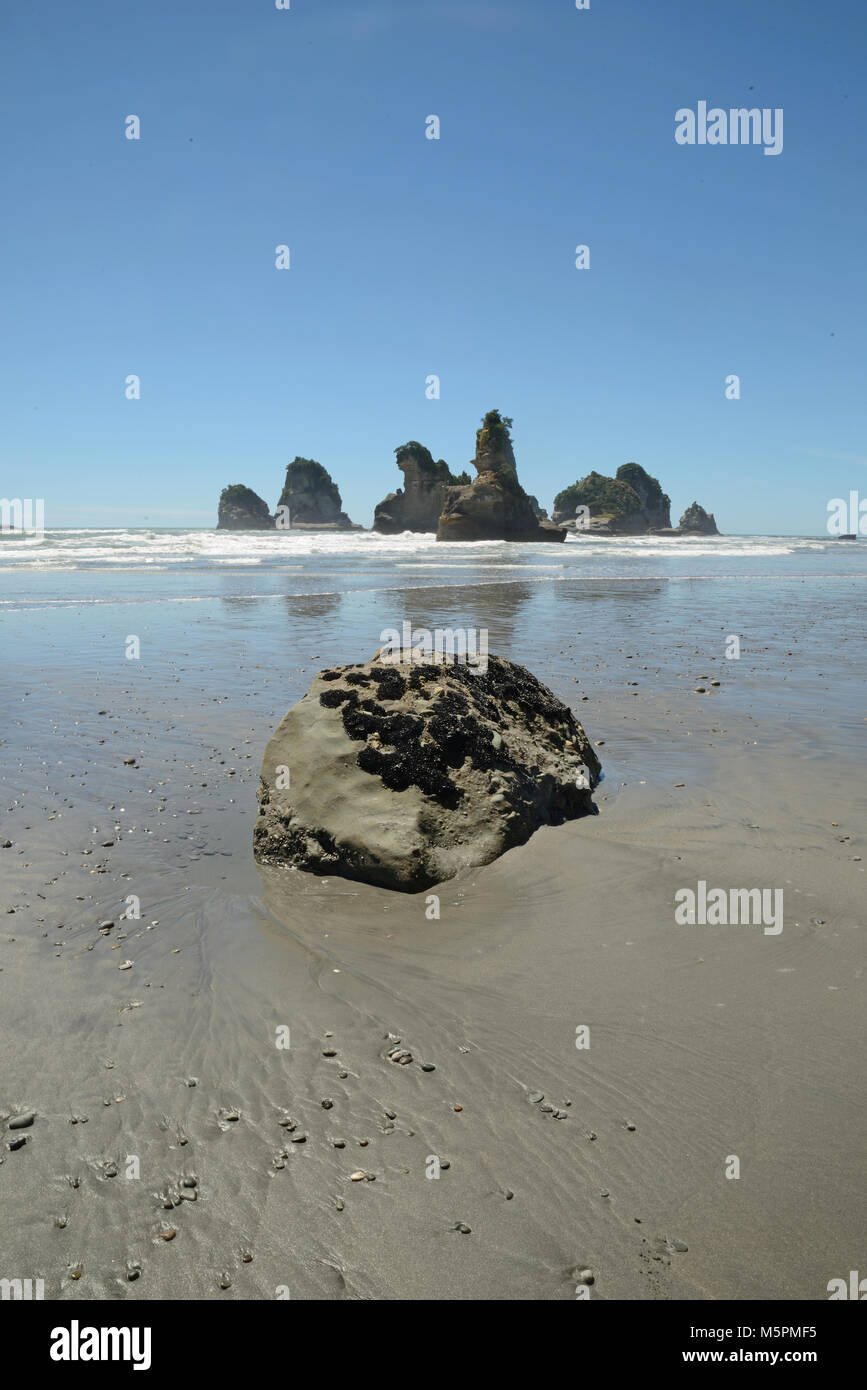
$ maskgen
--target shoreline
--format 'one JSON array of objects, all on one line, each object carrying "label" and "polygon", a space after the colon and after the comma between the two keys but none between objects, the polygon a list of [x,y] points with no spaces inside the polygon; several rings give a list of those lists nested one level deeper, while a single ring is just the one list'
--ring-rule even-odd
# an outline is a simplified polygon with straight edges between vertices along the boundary
[{"label": "shoreline", "polygon": [[[208,624],[167,634],[143,667],[120,669],[78,630],[68,643],[52,618],[55,641],[10,706],[5,829],[0,1030],[7,1058],[0,1111],[36,1110],[23,1149],[2,1152],[0,1238],[16,1273],[44,1278],[49,1299],[271,1298],[280,1284],[302,1299],[574,1299],[576,1269],[594,1269],[593,1299],[826,1299],[826,1282],[852,1267],[851,1235],[866,1215],[857,1161],[866,1133],[852,1053],[861,1035],[859,776],[851,755],[864,723],[816,719],[822,679],[799,654],[788,673],[775,646],[719,692],[694,696],[688,673],[712,672],[689,648],[656,670],[625,626],[616,641],[572,629],[562,652],[524,650],[524,663],[574,708],[604,761],[596,815],[536,835],[492,864],[439,886],[440,920],[426,920],[424,897],[253,865],[250,840],[261,751],[276,722],[335,649],[314,615],[308,635],[258,669],[238,663]],[[712,885],[784,888],[784,930],[676,926],[674,893],[703,879]],[[853,709],[849,667],[835,659],[831,709]],[[414,1055],[406,1067],[387,1060],[391,1033]],[[162,1205],[193,1172],[197,1199]],[[141,898],[141,920],[119,921],[128,894]],[[728,1155],[742,1161],[737,1182],[723,1176]],[[436,1180],[425,1177],[431,1156],[449,1163]],[[576,1027],[590,1027],[590,1048],[576,1049]],[[128,1157],[138,1158],[140,1177],[126,1177]]]}]

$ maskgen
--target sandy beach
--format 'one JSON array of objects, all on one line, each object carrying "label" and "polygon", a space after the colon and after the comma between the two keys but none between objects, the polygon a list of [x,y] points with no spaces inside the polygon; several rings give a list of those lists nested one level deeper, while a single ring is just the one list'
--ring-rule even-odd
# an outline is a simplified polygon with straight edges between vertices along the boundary
[{"label": "sandy beach", "polygon": [[[0,1239],[10,1273],[42,1279],[54,1299],[572,1300],[587,1269],[592,1300],[827,1299],[827,1282],[857,1267],[867,1208],[863,1184],[863,788],[856,754],[864,723],[848,586],[840,579],[835,607],[778,579],[773,618],[762,618],[768,586],[741,586],[740,630],[753,629],[739,662],[725,660],[732,588],[697,580],[686,588],[648,579],[624,584],[497,585],[345,598],[342,613],[320,595],[260,603],[228,597],[189,606],[90,606],[15,608],[4,615],[12,659],[5,676],[0,1023],[3,1062]],[[439,886],[439,919],[426,915],[426,897],[253,864],[251,838],[261,753],[277,722],[325,664],[366,658],[394,607],[434,623],[445,614],[489,623],[492,649],[522,662],[576,710],[604,763],[596,815],[539,833],[492,864]],[[771,935],[759,925],[677,925],[674,894],[698,885],[783,890],[784,929]],[[119,656],[129,630],[143,634],[142,660]],[[404,1066],[387,1058],[398,1038],[413,1058]],[[679,619],[686,604],[694,617],[686,640]],[[141,917],[122,918],[133,894]]]}]

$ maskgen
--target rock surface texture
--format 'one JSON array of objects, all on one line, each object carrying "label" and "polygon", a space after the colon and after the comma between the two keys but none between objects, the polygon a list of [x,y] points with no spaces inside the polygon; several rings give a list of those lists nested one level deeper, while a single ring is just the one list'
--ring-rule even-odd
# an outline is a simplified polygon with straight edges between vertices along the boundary
[{"label": "rock surface texture", "polygon": [[436,532],[447,490],[451,486],[469,482],[469,474],[453,475],[444,460],[434,461],[429,451],[416,441],[411,441],[395,450],[397,464],[404,476],[404,488],[389,495],[375,507],[373,530],[385,534],[396,534],[404,531],[423,532]]},{"label": "rock surface texture", "polygon": [[267,503],[246,485],[237,484],[224,487],[219,500],[217,529],[234,530],[272,530],[275,526],[275,522],[269,511]]},{"label": "rock surface texture", "polygon": [[495,410],[486,415],[476,437],[476,453],[473,461],[478,476],[468,485],[450,488],[447,492],[437,530],[437,541],[503,540],[519,542],[564,541],[566,531],[550,522],[539,520],[532,501],[519,483],[510,433],[511,421]]},{"label": "rock surface texture", "polygon": [[594,810],[591,793],[600,776],[600,761],[572,712],[524,667],[491,655],[484,674],[447,658],[433,663],[406,653],[399,663],[384,648],[370,662],[321,671],[303,698],[286,714],[265,749],[259,788],[259,814],[254,830],[254,855],[265,863],[282,863],[323,875],[337,875],[411,893],[448,879],[464,869],[489,863],[514,845],[524,844],[541,825],[557,825]]},{"label": "rock surface texture", "polygon": [[342,510],[342,501],[339,489],[326,469],[316,461],[297,457],[287,467],[285,480],[278,505],[289,509],[289,529],[362,530]]}]

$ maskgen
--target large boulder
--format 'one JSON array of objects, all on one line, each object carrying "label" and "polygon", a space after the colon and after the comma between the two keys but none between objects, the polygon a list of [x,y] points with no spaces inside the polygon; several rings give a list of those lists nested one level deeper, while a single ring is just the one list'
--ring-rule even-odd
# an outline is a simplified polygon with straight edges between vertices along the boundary
[{"label": "large boulder", "polygon": [[232,530],[272,530],[275,526],[274,518],[270,515],[267,503],[252,490],[244,485],[237,484],[224,487],[219,500],[217,529]]},{"label": "large boulder", "polygon": [[557,825],[593,810],[591,792],[600,776],[600,761],[570,709],[523,667],[492,655],[475,667],[447,656],[383,648],[367,663],[324,670],[279,725],[264,753],[259,790],[259,814],[253,834],[256,858],[413,893],[450,878],[463,869],[486,864],[513,846],[525,843],[540,825]]},{"label": "large boulder", "polygon": [[288,527],[280,520],[285,529],[328,530],[362,530],[361,526],[353,523],[342,509],[342,499],[338,488],[325,468],[318,461],[296,457],[286,468],[286,475],[278,506],[288,508]]},{"label": "large boulder", "polygon": [[390,494],[375,507],[373,530],[385,534],[397,534],[404,531],[423,532],[436,532],[446,493],[450,486],[469,482],[469,474],[453,475],[445,461],[441,459],[435,462],[429,450],[415,440],[396,448],[396,462],[404,476],[404,488]]},{"label": "large boulder", "polygon": [[[663,492],[659,482],[636,463],[631,462],[619,467],[614,478],[593,471],[556,495],[553,518],[556,523],[581,531],[600,534],[646,534],[655,528],[670,528],[670,498]],[[578,507],[587,507],[590,519],[575,521]]]},{"label": "large boulder", "polygon": [[469,485],[448,488],[437,530],[437,541],[506,540],[516,542],[563,541],[567,532],[548,521],[540,520],[531,499],[519,484],[510,431],[512,421],[494,410],[487,413],[476,436],[476,452],[473,462],[478,475]]}]

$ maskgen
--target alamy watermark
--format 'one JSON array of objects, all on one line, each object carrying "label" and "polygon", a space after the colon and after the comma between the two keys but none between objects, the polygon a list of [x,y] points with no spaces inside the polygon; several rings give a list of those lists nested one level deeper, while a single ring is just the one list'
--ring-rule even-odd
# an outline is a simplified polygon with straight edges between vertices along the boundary
[{"label": "alamy watermark", "polygon": [[857,490],[850,490],[848,499],[838,498],[830,499],[827,504],[827,530],[830,535],[839,537],[845,535],[854,536],[867,534],[867,498],[861,501]]},{"label": "alamy watermark", "polygon": [[0,534],[23,534],[43,536],[45,530],[44,499],[1,498],[0,503]]},{"label": "alamy watermark", "polygon": [[41,1278],[28,1278],[21,1279],[17,1278],[13,1279],[4,1278],[0,1279],[0,1301],[25,1301],[44,1300],[45,1294],[45,1281]]},{"label": "alamy watermark", "polygon": [[698,880],[697,889],[681,888],[675,894],[675,922],[679,925],[762,925],[766,935],[778,935],[783,929],[783,889],[708,888],[705,880]]},{"label": "alamy watermark", "polygon": [[783,108],[755,108],[708,108],[707,101],[698,101],[696,112],[689,108],[679,108],[675,114],[675,141],[681,145],[760,145],[764,145],[764,155],[779,155],[783,149]]},{"label": "alamy watermark", "polygon": [[488,667],[488,629],[438,628],[432,631],[425,628],[414,628],[411,622],[404,620],[401,631],[396,628],[385,629],[380,634],[381,649],[380,660],[387,664],[409,664],[413,662],[440,663],[447,659],[455,663],[466,665],[471,674],[486,674]]}]

